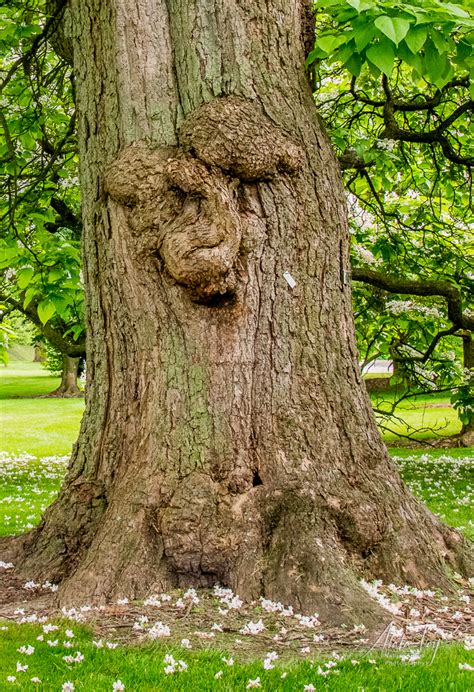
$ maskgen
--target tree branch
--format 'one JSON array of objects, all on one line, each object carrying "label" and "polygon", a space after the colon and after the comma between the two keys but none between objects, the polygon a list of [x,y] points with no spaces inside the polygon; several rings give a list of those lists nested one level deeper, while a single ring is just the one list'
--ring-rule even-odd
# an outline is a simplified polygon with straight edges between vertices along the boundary
[{"label": "tree branch", "polygon": [[38,301],[32,300],[27,307],[23,307],[23,303],[10,296],[4,294],[0,294],[0,300],[25,315],[40,331],[45,338],[60,352],[71,357],[80,357],[85,355],[85,339],[73,343],[64,337],[62,331],[67,331],[67,325],[63,325],[63,330],[55,329],[53,325],[49,322],[43,324],[38,316],[37,309]]},{"label": "tree branch", "polygon": [[474,330],[474,318],[463,313],[461,293],[458,288],[446,281],[442,280],[423,281],[413,280],[388,275],[369,269],[357,267],[352,269],[352,279],[372,285],[391,293],[408,295],[425,296],[438,296],[446,299],[449,320],[460,329]]}]

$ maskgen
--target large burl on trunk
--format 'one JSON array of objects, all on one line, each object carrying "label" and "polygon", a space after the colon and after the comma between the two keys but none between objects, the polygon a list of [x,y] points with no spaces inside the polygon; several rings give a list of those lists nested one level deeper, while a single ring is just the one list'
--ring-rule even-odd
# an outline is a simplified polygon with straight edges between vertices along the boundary
[{"label": "large burl on trunk", "polygon": [[[276,0],[71,0],[64,20],[74,45],[84,210],[84,257],[88,304],[88,382],[86,411],[65,484],[39,528],[22,540],[24,574],[62,580],[60,599],[67,604],[125,596],[132,597],[178,585],[208,586],[221,581],[249,600],[264,595],[335,621],[375,620],[378,611],[357,583],[361,575],[426,585],[448,585],[449,569],[466,572],[469,550],[456,532],[443,526],[409,494],[394,469],[378,434],[359,369],[353,333],[346,212],[337,163],[316,114],[304,69],[307,17],[304,2]],[[297,283],[292,288],[283,276],[288,271]]]}]

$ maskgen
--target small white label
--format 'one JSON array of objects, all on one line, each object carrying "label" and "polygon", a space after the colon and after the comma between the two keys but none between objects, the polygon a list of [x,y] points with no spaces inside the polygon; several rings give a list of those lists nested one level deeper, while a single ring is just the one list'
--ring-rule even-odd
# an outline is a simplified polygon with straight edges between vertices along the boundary
[{"label": "small white label", "polygon": [[287,271],[283,273],[283,276],[286,281],[290,287],[291,288],[293,289],[296,285],[296,281],[288,271]]}]

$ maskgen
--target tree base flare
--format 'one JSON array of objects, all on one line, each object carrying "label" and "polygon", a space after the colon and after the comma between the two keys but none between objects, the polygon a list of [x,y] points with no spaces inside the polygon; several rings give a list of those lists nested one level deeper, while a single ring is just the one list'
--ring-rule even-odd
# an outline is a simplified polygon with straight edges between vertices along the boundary
[{"label": "tree base flare", "polygon": [[[104,604],[121,598],[138,599],[175,588],[211,587],[218,583],[231,588],[248,603],[262,597],[288,605],[305,614],[319,613],[323,621],[335,625],[363,622],[369,628],[377,627],[388,616],[361,586],[360,579],[382,578],[386,583],[409,584],[418,588],[442,588],[448,592],[454,584],[450,577],[454,572],[468,575],[472,566],[472,548],[460,534],[441,525],[433,516],[406,493],[400,514],[405,522],[405,528],[391,524],[382,535],[372,528],[375,519],[364,516],[369,507],[351,514],[333,501],[324,505],[299,491],[268,491],[263,484],[223,501],[217,509],[217,499],[193,482],[194,501],[182,490],[182,501],[161,509],[145,507],[136,512],[115,504],[98,508],[98,493],[82,487],[81,498],[85,504],[61,531],[52,522],[61,515],[61,498],[49,510],[42,525],[25,536],[10,539],[10,550],[4,551],[25,579],[60,581],[59,604],[70,607],[86,603]],[[205,507],[214,507],[215,516],[210,511],[203,522]],[[80,529],[80,522],[88,527],[87,534]],[[2,548],[8,548],[8,539],[3,539]],[[199,516],[200,530],[196,529]]]}]

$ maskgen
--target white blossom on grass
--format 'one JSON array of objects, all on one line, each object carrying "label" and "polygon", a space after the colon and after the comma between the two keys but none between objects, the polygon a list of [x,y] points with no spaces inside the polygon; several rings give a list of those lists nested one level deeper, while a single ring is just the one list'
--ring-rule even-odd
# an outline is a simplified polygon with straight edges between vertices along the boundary
[{"label": "white blossom on grass", "polygon": [[145,629],[145,626],[148,624],[149,620],[147,616],[143,615],[133,624],[133,630],[139,631]]},{"label": "white blossom on grass", "polygon": [[54,625],[50,623],[46,623],[48,624],[43,625],[43,632],[47,634],[48,633],[58,630],[60,628],[56,625]]},{"label": "white blossom on grass", "polygon": [[261,688],[260,677],[255,678],[257,679],[249,679],[246,686],[246,689],[257,688]]},{"label": "white blossom on grass", "polygon": [[22,646],[17,649],[17,652],[27,655],[31,655],[34,653],[35,649],[33,646],[29,645],[27,646]]},{"label": "white blossom on grass", "polygon": [[21,662],[17,662],[16,667],[16,672],[26,672],[29,666],[26,664],[21,664]]},{"label": "white blossom on grass", "polygon": [[125,686],[120,679],[119,679],[115,681],[112,686],[112,690],[115,692],[117,692],[125,690]]},{"label": "white blossom on grass", "polygon": [[195,589],[194,588],[190,588],[183,594],[183,598],[187,600],[191,600],[192,603],[196,605],[199,604],[200,600]]},{"label": "white blossom on grass", "polygon": [[182,660],[176,661],[171,654],[167,654],[164,659],[164,662],[166,665],[164,669],[164,674],[169,675],[173,674],[176,672],[182,672],[186,670],[189,666]]},{"label": "white blossom on grass", "polygon": [[467,650],[474,650],[474,636],[467,635],[465,639],[464,640],[464,649]]},{"label": "white blossom on grass", "polygon": [[69,655],[63,656],[63,660],[67,663],[71,664],[74,663],[82,663],[84,659],[84,655],[79,651],[76,651],[76,652],[75,656]]},{"label": "white blossom on grass", "polygon": [[62,686],[62,692],[74,692],[75,688],[74,684],[72,682],[68,681],[66,681]]},{"label": "white blossom on grass", "polygon": [[161,622],[162,621],[158,621],[147,631],[147,635],[154,640],[158,638],[167,637],[171,635],[171,631],[169,627]]},{"label": "white blossom on grass", "polygon": [[320,625],[319,618],[319,614],[316,613],[312,616],[306,616],[298,615],[300,616],[295,616],[298,620],[301,626],[309,628],[313,628]]},{"label": "white blossom on grass", "polygon": [[231,589],[220,587],[219,585],[215,585],[213,592],[214,596],[218,597],[222,605],[226,605],[228,609],[239,609],[243,605],[243,601],[239,597],[233,593]]},{"label": "white blossom on grass", "polygon": [[255,622],[249,621],[239,632],[246,635],[254,635],[258,634],[264,630],[265,630],[265,626],[261,618]]}]

